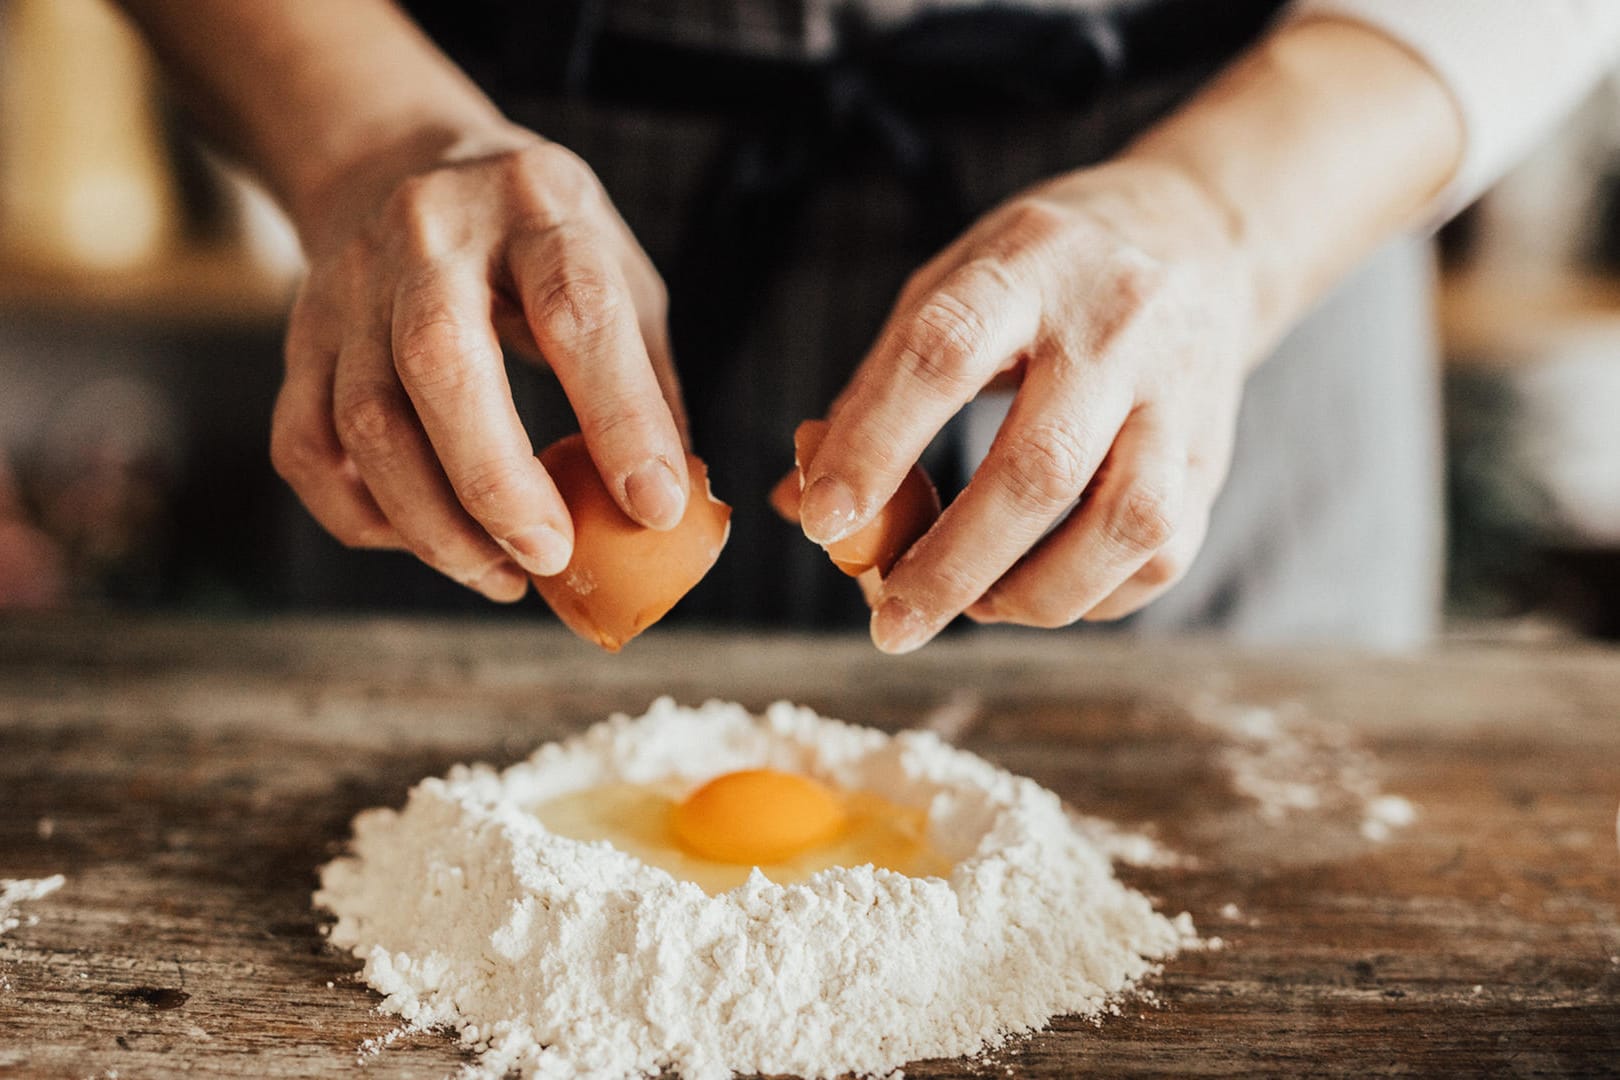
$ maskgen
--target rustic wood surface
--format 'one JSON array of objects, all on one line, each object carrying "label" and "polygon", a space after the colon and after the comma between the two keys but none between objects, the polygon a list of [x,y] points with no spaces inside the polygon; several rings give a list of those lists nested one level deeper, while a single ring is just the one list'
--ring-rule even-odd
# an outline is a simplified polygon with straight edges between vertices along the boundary
[{"label": "rustic wood surface", "polygon": [[[688,703],[716,695],[758,706],[781,696],[884,729],[929,723],[969,748],[1052,787],[1082,811],[1152,831],[1194,864],[1121,872],[1172,912],[1186,910],[1225,948],[1178,957],[1150,985],[1157,1003],[1134,1002],[1099,1026],[1063,1019],[984,1064],[929,1061],[907,1070],[915,1077],[1171,1074],[1613,1074],[1620,1066],[1620,653],[1578,647],[1466,646],[1405,659],[1327,653],[1243,654],[1214,645],[1140,646],[1045,635],[958,636],[897,662],[849,639],[652,634],[612,659],[551,631],[514,624],[287,621],[232,623],[67,619],[0,621],[0,878],[67,876],[62,890],[17,912],[32,917],[0,939],[0,1076],[137,1078],[176,1075],[435,1077],[450,1074],[467,1058],[439,1033],[408,1034],[359,1065],[357,1047],[394,1029],[348,958],[325,947],[309,902],[316,867],[340,848],[356,810],[400,802],[411,783],[461,760],[514,761],[540,743],[667,692]],[[1243,706],[1282,707],[1319,750],[1420,805],[1419,822],[1380,844],[1361,837],[1354,799],[1272,818],[1234,787],[1231,754],[1244,746],[1217,718]]]}]

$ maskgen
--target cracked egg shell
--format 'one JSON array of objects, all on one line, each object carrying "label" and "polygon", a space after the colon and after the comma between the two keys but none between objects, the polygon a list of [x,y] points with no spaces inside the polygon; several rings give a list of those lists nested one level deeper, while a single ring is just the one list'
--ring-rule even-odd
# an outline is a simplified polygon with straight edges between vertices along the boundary
[{"label": "cracked egg shell", "polygon": [[539,455],[554,481],[573,520],[575,541],[572,558],[561,574],[532,578],[537,590],[556,614],[573,632],[613,653],[668,612],[714,565],[729,535],[730,507],[710,493],[706,465],[695,455],[687,453],[689,484],[687,507],[681,521],[670,531],[657,531],[634,522],[620,508],[603,483],[580,434],[558,440]]},{"label": "cracked egg shell", "polygon": [[[941,504],[936,487],[920,465],[913,465],[890,500],[866,526],[824,548],[835,565],[845,574],[857,578],[872,569],[885,576],[907,549],[931,527],[941,514]],[[798,505],[804,477],[803,471],[818,450],[829,426],[826,420],[807,420],[799,425],[794,435],[796,471],[783,479],[771,492],[770,501],[779,514],[793,522],[798,522]]]}]

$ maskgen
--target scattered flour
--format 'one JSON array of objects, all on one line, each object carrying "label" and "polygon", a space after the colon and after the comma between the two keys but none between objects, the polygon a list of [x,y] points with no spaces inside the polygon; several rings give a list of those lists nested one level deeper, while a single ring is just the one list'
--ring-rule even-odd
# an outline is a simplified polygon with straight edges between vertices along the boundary
[{"label": "scattered flour", "polygon": [[[364,960],[363,977],[411,1030],[445,1025],[480,1055],[469,1075],[638,1077],[669,1069],[696,1080],[739,1072],[886,1075],[915,1059],[979,1054],[1064,1012],[1100,1018],[1162,959],[1199,944],[1189,916],[1168,919],[1114,877],[1107,852],[1073,826],[1056,795],[920,731],[889,737],[779,702],[757,719],[740,706],[714,702],[689,710],[662,698],[639,720],[618,715],[505,771],[465,765],[416,786],[403,810],[373,809],[356,817],[352,854],[324,866],[314,903],[337,916],[329,939]],[[844,788],[872,790],[902,804],[928,809],[931,844],[956,863],[949,878],[911,878],[869,866],[834,868],[784,888],[760,876],[714,898],[601,842],[579,842],[547,832],[529,808],[568,792],[609,783],[700,782],[720,772],[759,766],[801,770]]]},{"label": "scattered flour", "polygon": [[1100,850],[1115,864],[1145,869],[1197,869],[1199,864],[1196,859],[1166,846],[1150,833],[1128,830],[1109,820],[1086,815],[1070,814],[1071,825],[1094,846]]},{"label": "scattered flour", "polygon": [[0,936],[24,924],[33,925],[37,922],[37,916],[24,916],[17,914],[17,908],[20,904],[39,900],[60,889],[65,883],[64,875],[58,874],[44,879],[0,879]]},{"label": "scattered flour", "polygon": [[1376,762],[1372,755],[1355,744],[1349,732],[1342,727],[1315,722],[1297,704],[1274,707],[1205,700],[1192,709],[1196,719],[1217,730],[1231,743],[1219,756],[1235,792],[1253,800],[1263,818],[1276,823],[1294,814],[1347,809],[1358,817],[1361,837],[1374,843],[1388,840],[1395,830],[1411,825],[1417,819],[1417,808],[1404,797],[1382,793],[1376,778]]}]

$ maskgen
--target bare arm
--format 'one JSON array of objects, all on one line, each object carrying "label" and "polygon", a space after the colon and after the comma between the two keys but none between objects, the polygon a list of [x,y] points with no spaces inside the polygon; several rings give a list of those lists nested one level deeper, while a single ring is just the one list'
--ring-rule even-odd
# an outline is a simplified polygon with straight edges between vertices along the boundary
[{"label": "bare arm", "polygon": [[1251,265],[1255,289],[1256,349],[1266,348],[1334,282],[1395,233],[1413,226],[1452,176],[1463,155],[1463,128],[1455,104],[1435,74],[1411,54],[1373,31],[1354,24],[1323,19],[1289,26],[1266,42],[1187,107],[1141,138],[1126,154],[1127,160],[1162,163],[1179,173],[1204,194]]},{"label": "bare arm", "polygon": [[526,575],[559,573],[572,554],[573,525],[513,406],[500,344],[542,356],[566,390],[602,478],[627,513],[645,525],[667,529],[682,517],[688,485],[679,394],[668,347],[662,282],[586,164],[562,148],[512,124],[387,0],[124,0],[208,125],[267,180],[294,216],[312,265],[288,326],[286,376],[272,423],[271,460],[321,524],[346,545],[407,548],[440,571],[496,600],[515,600],[526,590]]},{"label": "bare arm", "polygon": [[145,32],[194,112],[220,142],[245,159],[290,210],[301,227],[319,216],[319,203],[364,164],[417,155],[424,166],[450,155],[477,156],[480,141],[495,149],[513,134],[497,108],[389,0],[186,0],[119,0]]}]

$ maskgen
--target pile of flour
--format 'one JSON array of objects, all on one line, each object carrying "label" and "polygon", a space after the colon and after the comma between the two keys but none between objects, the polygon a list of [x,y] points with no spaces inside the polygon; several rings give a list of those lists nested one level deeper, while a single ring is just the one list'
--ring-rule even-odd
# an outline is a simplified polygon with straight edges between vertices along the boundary
[{"label": "pile of flour", "polygon": [[[753,1072],[821,1077],[885,1074],[914,1059],[968,1055],[1044,1025],[1055,1014],[1096,1015],[1193,937],[1189,918],[1168,919],[1114,877],[1107,853],[1070,823],[1056,795],[920,731],[892,736],[822,718],[782,702],[757,718],[738,705],[714,702],[689,710],[662,698],[640,719],[616,716],[503,772],[475,765],[417,785],[403,810],[373,809],[356,817],[352,854],[324,866],[315,903],[337,916],[329,938],[365,961],[363,976],[412,1027],[448,1026],[480,1054],[474,1075],[637,1077],[672,1069],[693,1080]],[[930,842],[956,865],[949,879],[912,878],[868,866],[827,870],[798,885],[778,886],[756,872],[745,885],[714,898],[601,842],[584,843],[547,832],[530,808],[569,792],[608,783],[699,782],[722,772],[762,766],[793,770],[929,811]]]}]

